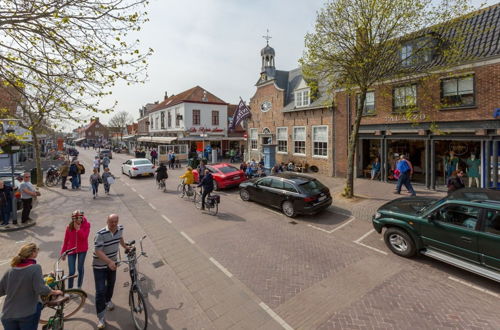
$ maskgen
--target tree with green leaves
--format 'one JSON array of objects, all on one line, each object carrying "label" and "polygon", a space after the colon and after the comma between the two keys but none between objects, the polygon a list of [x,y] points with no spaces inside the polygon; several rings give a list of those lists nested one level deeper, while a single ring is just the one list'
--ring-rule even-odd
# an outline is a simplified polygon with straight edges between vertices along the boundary
[{"label": "tree with green leaves", "polygon": [[[441,69],[443,65],[455,63],[460,57],[460,43],[467,28],[456,24],[454,19],[471,12],[472,8],[468,0],[334,0],[327,3],[318,13],[314,32],[306,35],[305,40],[306,49],[300,62],[306,77],[327,82],[330,91],[341,90],[348,94],[355,93],[359,96],[352,118],[352,125],[349,129],[347,171],[344,196],[351,199],[354,195],[354,164],[359,132],[367,91],[377,83],[386,80],[433,72],[437,68],[433,61],[435,52],[439,53]],[[412,40],[411,48],[403,49],[402,45],[408,40]],[[407,116],[411,115],[415,109],[407,109]]]},{"label": "tree with green leaves", "polygon": [[109,120],[108,125],[109,129],[115,129],[120,135],[120,139],[122,142],[123,138],[123,131],[128,127],[126,126],[130,124],[134,121],[132,117],[128,112],[124,111],[121,111],[117,113]]}]

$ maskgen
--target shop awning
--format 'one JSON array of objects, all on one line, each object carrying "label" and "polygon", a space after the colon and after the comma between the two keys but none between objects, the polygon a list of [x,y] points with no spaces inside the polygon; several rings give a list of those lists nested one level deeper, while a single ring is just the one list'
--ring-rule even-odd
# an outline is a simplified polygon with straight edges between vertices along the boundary
[{"label": "shop awning", "polygon": [[79,138],[77,139],[76,139],[72,142],[80,142],[86,139],[84,138]]},{"label": "shop awning", "polygon": [[140,137],[136,140],[139,142],[161,143],[165,143],[168,144],[178,139],[176,138],[178,137],[156,137],[146,136],[144,137]]},{"label": "shop awning", "polygon": [[198,136],[188,136],[190,137],[185,137],[177,139],[180,141],[224,141],[245,141],[245,137],[234,137],[214,136],[208,136],[203,138]]},{"label": "shop awning", "polygon": [[121,139],[126,140],[132,139],[136,137],[136,135],[127,135],[129,136],[125,136]]}]

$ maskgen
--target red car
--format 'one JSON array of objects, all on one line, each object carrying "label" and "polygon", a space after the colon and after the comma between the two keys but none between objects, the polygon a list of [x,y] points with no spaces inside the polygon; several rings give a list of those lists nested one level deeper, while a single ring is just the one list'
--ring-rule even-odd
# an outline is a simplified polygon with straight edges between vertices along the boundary
[{"label": "red car", "polygon": [[[237,168],[230,164],[226,163],[218,163],[220,164],[207,165],[206,168],[209,169],[213,176],[214,180],[214,190],[237,186],[242,182],[246,181],[247,179],[243,171]],[[195,182],[199,182],[199,175],[197,169],[193,170]]]}]

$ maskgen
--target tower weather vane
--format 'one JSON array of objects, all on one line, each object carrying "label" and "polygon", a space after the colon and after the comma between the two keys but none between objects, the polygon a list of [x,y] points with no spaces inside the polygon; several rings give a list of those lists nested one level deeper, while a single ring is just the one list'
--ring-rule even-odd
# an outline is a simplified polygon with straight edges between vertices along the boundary
[{"label": "tower weather vane", "polygon": [[269,44],[269,40],[273,37],[269,36],[269,29],[267,29],[267,34],[265,36],[261,36],[266,40],[267,45]]}]

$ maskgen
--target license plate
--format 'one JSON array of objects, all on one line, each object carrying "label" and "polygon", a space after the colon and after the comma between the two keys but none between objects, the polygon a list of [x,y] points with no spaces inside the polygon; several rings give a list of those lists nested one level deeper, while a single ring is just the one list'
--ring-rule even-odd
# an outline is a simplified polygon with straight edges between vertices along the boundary
[{"label": "license plate", "polygon": [[237,176],[233,177],[233,180],[236,180],[240,179],[240,176]]},{"label": "license plate", "polygon": [[318,198],[318,201],[322,201],[326,199],[326,196],[321,196],[323,197]]},{"label": "license plate", "polygon": [[149,173],[143,173],[142,176],[148,176],[151,174]]}]

